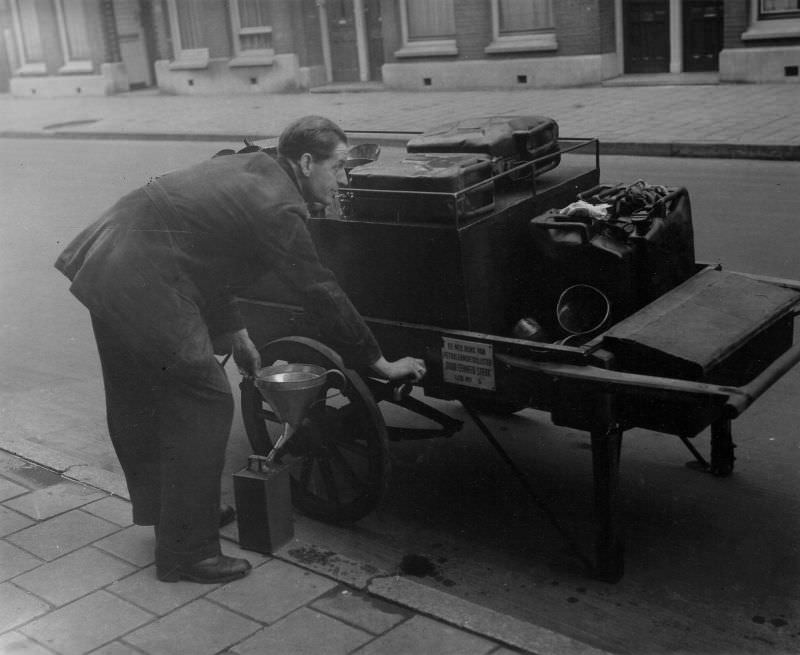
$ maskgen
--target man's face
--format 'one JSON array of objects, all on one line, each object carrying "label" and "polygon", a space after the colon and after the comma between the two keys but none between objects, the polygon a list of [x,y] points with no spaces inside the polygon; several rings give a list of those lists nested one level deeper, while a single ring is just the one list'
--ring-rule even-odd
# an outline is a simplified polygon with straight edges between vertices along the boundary
[{"label": "man's face", "polygon": [[315,161],[308,155],[304,155],[305,160],[301,162],[301,168],[304,174],[304,194],[307,202],[313,202],[322,204],[326,206],[331,204],[335,193],[341,183],[346,185],[346,177],[344,169],[344,164],[347,158],[348,148],[346,144],[340,142],[331,157],[321,160]]}]

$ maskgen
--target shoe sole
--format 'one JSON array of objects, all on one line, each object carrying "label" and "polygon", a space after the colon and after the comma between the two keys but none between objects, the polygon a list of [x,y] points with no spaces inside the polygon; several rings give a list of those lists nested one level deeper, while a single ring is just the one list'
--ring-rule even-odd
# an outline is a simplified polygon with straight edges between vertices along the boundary
[{"label": "shoe sole", "polygon": [[184,573],[177,571],[166,574],[157,573],[157,577],[159,581],[170,583],[175,583],[183,580],[203,584],[214,584],[230,582],[244,577],[251,571],[249,570],[212,579],[205,578]]}]

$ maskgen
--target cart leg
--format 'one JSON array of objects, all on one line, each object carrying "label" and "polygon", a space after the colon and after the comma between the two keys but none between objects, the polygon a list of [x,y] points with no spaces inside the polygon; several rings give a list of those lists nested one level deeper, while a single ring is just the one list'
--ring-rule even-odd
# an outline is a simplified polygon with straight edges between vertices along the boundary
[{"label": "cart leg", "polygon": [[595,577],[606,582],[618,582],[622,576],[624,568],[624,549],[618,495],[620,452],[623,431],[619,425],[613,425],[604,429],[591,431],[596,523],[596,554]]},{"label": "cart leg", "polygon": [[689,440],[689,437],[682,435],[678,435],[681,441],[694,456],[695,460],[687,463],[687,467],[694,469],[698,469],[702,471],[710,471],[710,464],[700,453]]},{"label": "cart leg", "polygon": [[735,458],[734,453],[735,446],[732,439],[732,422],[730,418],[722,418],[715,421],[711,424],[711,463],[710,470],[714,475],[721,476],[728,476],[733,472]]}]

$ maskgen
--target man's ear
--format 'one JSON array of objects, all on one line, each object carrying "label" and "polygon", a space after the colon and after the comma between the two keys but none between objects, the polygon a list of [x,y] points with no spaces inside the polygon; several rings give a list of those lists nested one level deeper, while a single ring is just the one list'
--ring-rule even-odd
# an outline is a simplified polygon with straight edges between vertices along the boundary
[{"label": "man's ear", "polygon": [[310,166],[313,161],[313,156],[309,153],[305,153],[301,155],[298,161],[301,173],[307,177],[311,174],[311,170]]}]

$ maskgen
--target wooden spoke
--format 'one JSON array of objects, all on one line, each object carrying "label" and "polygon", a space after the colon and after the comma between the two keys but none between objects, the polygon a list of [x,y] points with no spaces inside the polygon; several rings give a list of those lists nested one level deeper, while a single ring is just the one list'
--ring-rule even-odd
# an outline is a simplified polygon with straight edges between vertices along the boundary
[{"label": "wooden spoke", "polygon": [[338,447],[331,442],[328,446],[329,451],[331,454],[331,460],[337,463],[338,466],[350,480],[354,489],[362,488],[364,484],[355,471],[352,466],[342,454]]},{"label": "wooden spoke", "polygon": [[319,459],[317,462],[325,488],[328,494],[328,498],[337,505],[341,504],[339,496],[339,492],[332,469],[330,465],[330,461],[326,459]]}]

